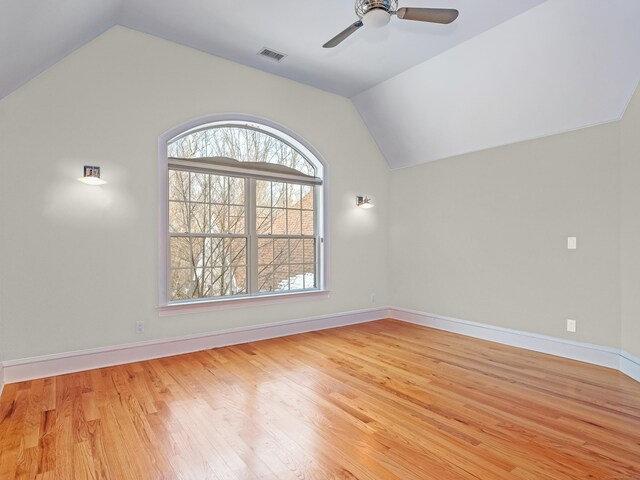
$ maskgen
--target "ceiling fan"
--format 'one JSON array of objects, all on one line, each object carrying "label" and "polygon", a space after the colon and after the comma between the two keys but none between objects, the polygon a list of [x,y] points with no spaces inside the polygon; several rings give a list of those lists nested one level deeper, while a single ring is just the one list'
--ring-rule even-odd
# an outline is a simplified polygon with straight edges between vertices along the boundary
[{"label": "ceiling fan", "polygon": [[444,24],[448,24],[454,21],[458,16],[458,10],[452,9],[426,8],[411,8],[403,7],[398,9],[398,0],[356,0],[355,5],[355,11],[359,20],[348,27],[323,45],[323,48],[332,48],[338,45],[357,30],[364,26],[377,28],[386,25],[390,20],[390,16],[395,15],[401,19]]}]

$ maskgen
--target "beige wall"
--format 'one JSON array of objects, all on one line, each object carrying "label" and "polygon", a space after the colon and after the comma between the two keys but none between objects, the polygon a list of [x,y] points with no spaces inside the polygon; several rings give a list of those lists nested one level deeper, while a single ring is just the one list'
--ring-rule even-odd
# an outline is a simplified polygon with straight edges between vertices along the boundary
[{"label": "beige wall", "polygon": [[[0,347],[5,360],[221,329],[387,305],[392,305],[580,341],[622,348],[640,357],[640,215],[640,99],[637,94],[623,121],[466,155],[390,172],[350,100],[117,26],[0,101],[0,272]],[[157,313],[157,139],[162,133],[192,118],[226,112],[250,114],[282,124],[306,139],[329,163],[330,298],[161,318]],[[110,183],[103,189],[85,187],[75,181],[84,164],[99,164]],[[368,211],[353,208],[355,194],[373,195],[377,208]],[[578,334],[565,332],[566,317],[578,320]],[[578,251],[566,250],[566,236],[578,236]],[[146,334],[134,335],[134,321],[146,320]]]},{"label": "beige wall", "polygon": [[[426,312],[585,342],[617,347],[620,341],[618,172],[619,124],[615,123],[469,154],[391,172],[390,258],[393,304]],[[573,335],[566,332],[566,318],[578,320],[578,332]],[[568,236],[578,236],[578,249],[570,252],[566,247]]]},{"label": "beige wall", "polygon": [[638,89],[626,111],[621,124],[621,168],[620,172],[621,184],[621,254],[620,258],[621,268],[621,292],[622,348],[640,359],[640,89]]},{"label": "beige wall", "polygon": [[[0,125],[2,174],[0,194],[2,292],[0,298],[3,323],[2,342],[4,360],[292,319],[373,307],[370,293],[376,294],[376,305],[388,304],[387,257],[388,168],[350,100],[127,29],[116,27],[88,44],[0,102]],[[157,183],[158,137],[166,131],[195,117],[228,112],[250,114],[282,124],[307,140],[329,163],[328,195],[331,297],[274,305],[163,317],[157,315]],[[103,188],[89,188],[75,181],[85,164],[100,165],[109,184]],[[355,208],[355,195],[362,192],[376,197],[379,207],[368,212]],[[135,320],[146,320],[146,333],[138,336],[133,332]]]}]

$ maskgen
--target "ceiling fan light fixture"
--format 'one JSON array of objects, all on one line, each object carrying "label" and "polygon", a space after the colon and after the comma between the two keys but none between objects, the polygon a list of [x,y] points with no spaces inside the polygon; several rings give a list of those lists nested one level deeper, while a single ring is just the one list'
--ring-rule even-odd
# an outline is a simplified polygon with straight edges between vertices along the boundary
[{"label": "ceiling fan light fixture", "polygon": [[386,10],[379,8],[375,8],[370,10],[362,17],[362,21],[365,27],[372,28],[380,28],[388,24],[390,20],[390,14]]},{"label": "ceiling fan light fixture", "polygon": [[448,24],[457,19],[459,13],[458,10],[437,8],[408,7],[398,8],[398,0],[355,0],[355,4],[354,8],[358,20],[336,35],[322,46],[325,48],[333,48],[337,46],[362,27],[365,26],[371,29],[381,28],[388,24],[392,15],[396,15],[401,20],[410,20],[431,23]]}]

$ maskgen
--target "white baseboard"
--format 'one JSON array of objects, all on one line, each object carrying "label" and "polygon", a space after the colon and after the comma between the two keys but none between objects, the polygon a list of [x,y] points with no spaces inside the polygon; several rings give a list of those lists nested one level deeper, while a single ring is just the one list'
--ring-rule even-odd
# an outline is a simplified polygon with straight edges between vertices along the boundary
[{"label": "white baseboard", "polygon": [[389,307],[389,317],[407,322],[472,337],[539,352],[611,368],[619,370],[637,381],[640,381],[640,360],[619,349],[592,344],[572,341],[559,338],[474,322],[396,307]]},{"label": "white baseboard", "polygon": [[396,307],[380,307],[289,321],[223,330],[216,332],[149,341],[6,361],[0,364],[0,394],[4,384],[52,376],[193,352],[213,348],[267,339],[390,318],[512,346],[572,359],[616,369],[640,382],[640,359],[618,349],[573,341],[473,322]]},{"label": "white baseboard", "polygon": [[214,348],[291,335],[388,318],[388,308],[382,307],[320,316],[298,320],[279,322],[224,330],[210,333],[185,336],[77,351],[7,361],[3,362],[4,370],[4,382],[11,383],[65,374],[92,369],[176,355]]},{"label": "white baseboard", "polygon": [[547,336],[485,324],[473,322],[400,308],[393,308],[390,313],[391,317],[408,322],[503,344],[563,357],[612,368],[617,368],[619,364],[619,350],[612,348],[566,340],[555,337]]},{"label": "white baseboard", "polygon": [[625,351],[621,351],[620,356],[620,366],[619,370],[623,373],[632,378],[640,382],[640,358],[635,357]]}]

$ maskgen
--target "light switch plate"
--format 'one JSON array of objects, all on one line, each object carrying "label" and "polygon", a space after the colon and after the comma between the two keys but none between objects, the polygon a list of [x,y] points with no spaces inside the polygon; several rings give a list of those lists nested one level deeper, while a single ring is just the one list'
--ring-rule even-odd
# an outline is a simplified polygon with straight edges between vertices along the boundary
[{"label": "light switch plate", "polygon": [[577,237],[568,237],[567,240],[567,248],[571,250],[573,249],[577,249]]}]

